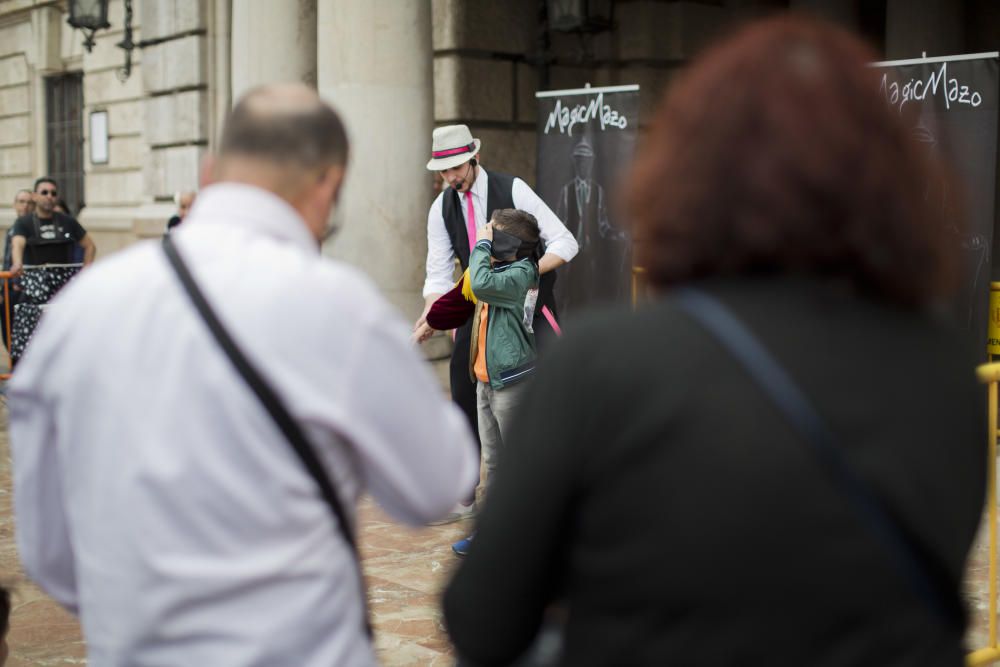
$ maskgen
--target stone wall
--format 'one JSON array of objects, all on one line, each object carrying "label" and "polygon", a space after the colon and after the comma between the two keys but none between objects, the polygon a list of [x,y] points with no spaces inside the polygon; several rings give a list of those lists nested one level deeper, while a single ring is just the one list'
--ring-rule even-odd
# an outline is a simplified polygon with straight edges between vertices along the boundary
[{"label": "stone wall", "polygon": [[[215,0],[133,0],[132,40],[142,46],[133,50],[131,75],[126,79],[122,70],[126,53],[115,45],[124,38],[124,2],[109,2],[110,29],[97,31],[92,53],[84,51],[82,33],[69,27],[61,3],[39,0],[0,0],[0,221],[10,220],[14,192],[47,172],[44,77],[69,72],[83,73],[84,199],[86,206],[78,217],[94,238],[102,257],[141,238],[160,235],[173,210],[173,192],[196,188],[200,158],[216,128],[220,100],[228,107],[228,95],[214,95],[210,88],[217,56],[208,39],[217,10]],[[89,115],[94,111],[108,112],[109,159],[106,165],[90,163]]]},{"label": "stone wall", "polygon": [[33,129],[32,116],[37,104],[32,80],[38,51],[33,47],[33,29],[30,12],[10,7],[7,14],[0,14],[0,208],[0,215],[10,219],[10,206],[18,189],[30,186],[36,171],[36,143]]},{"label": "stone wall", "polygon": [[918,57],[923,49],[932,54],[993,50],[1000,44],[1000,4],[992,0],[640,0],[613,0],[613,29],[589,35],[548,32],[540,29],[542,2],[535,0],[511,0],[499,4],[490,0],[432,0],[434,64],[435,124],[467,123],[483,142],[483,163],[488,167],[517,174],[534,184],[535,177],[535,91],[626,84],[640,84],[640,126],[645,125],[674,75],[704,47],[748,20],[789,9],[831,19],[869,38],[879,52],[895,57]]},{"label": "stone wall", "polygon": [[535,178],[535,136],[537,107],[534,92],[541,90],[632,84],[640,84],[640,119],[647,118],[677,70],[706,44],[732,24],[774,8],[771,2],[715,2],[638,0],[617,0],[614,4],[613,29],[588,35],[547,32],[543,29],[543,4],[537,0],[513,0],[501,3],[484,0],[432,0],[433,25],[435,125],[465,122],[483,142],[483,161],[485,166],[519,175],[533,185]]},{"label": "stone wall", "polygon": [[[66,26],[64,3],[51,0],[0,0],[0,225],[10,219],[13,193],[46,171],[44,76],[70,71],[84,72],[84,133],[90,111],[105,110],[109,113],[110,162],[106,165],[85,164],[86,209],[80,218],[97,238],[102,256],[139,238],[159,234],[172,211],[171,194],[196,186],[199,159],[214,141],[230,101],[230,74],[290,57],[283,51],[270,59],[244,57],[254,42],[233,41],[232,52],[239,61],[230,66],[230,22],[246,24],[246,17],[231,9],[243,2],[257,14],[264,3],[301,29],[316,21],[317,0],[134,0],[134,40],[145,44],[133,53],[133,75],[123,83],[116,76],[125,55],[115,44],[122,39],[123,2],[110,2],[112,29],[98,32],[93,53],[84,53],[81,33]],[[749,18],[790,8],[830,17],[873,38],[878,48],[893,58],[950,52],[992,50],[1000,43],[1000,3],[991,0],[613,0],[613,29],[585,36],[544,31],[542,0],[431,0],[433,62],[433,124],[465,122],[482,141],[485,166],[519,175],[535,183],[535,90],[638,83],[641,87],[640,127],[647,122],[660,97],[678,71],[711,41]],[[338,33],[327,30],[316,35],[320,51],[333,49]],[[324,58],[310,57],[317,65],[301,77],[313,82]],[[371,58],[388,53],[389,45],[369,45]]]},{"label": "stone wall", "polygon": [[79,69],[83,48],[68,39],[61,23],[61,12],[50,4],[27,0],[8,0],[0,3],[0,216],[5,219],[12,219],[11,206],[17,189],[31,186],[33,181],[44,169],[46,158],[44,114],[45,105],[44,76],[62,72],[71,62]]},{"label": "stone wall", "polygon": [[[63,71],[82,71],[84,104],[83,123],[85,141],[84,152],[84,197],[87,207],[77,216],[97,243],[99,257],[132,243],[135,237],[134,213],[146,200],[144,189],[144,166],[148,161],[148,149],[144,137],[146,124],[142,78],[144,56],[140,50],[133,50],[131,75],[122,81],[125,52],[115,45],[124,38],[124,4],[111,2],[109,6],[110,29],[97,32],[95,36],[96,45],[90,54],[82,50],[83,34],[67,25],[64,14],[60,19],[61,29],[70,43],[81,52],[81,62],[63,62]],[[107,164],[95,165],[90,160],[89,116],[94,111],[108,112],[109,159]],[[140,12],[137,8],[133,17],[133,41],[138,42],[142,37]]]},{"label": "stone wall", "polygon": [[[145,141],[149,156],[145,166],[145,193],[148,201],[155,203],[170,202],[174,192],[197,189],[200,161],[208,147],[210,94],[208,85],[211,53],[208,42],[208,8],[205,3],[189,0],[145,0],[142,5],[142,20],[144,41],[142,79],[146,97],[144,101],[147,128]],[[164,214],[143,222],[156,226],[156,233],[162,233]]]},{"label": "stone wall", "polygon": [[538,20],[538,3],[534,0],[511,0],[500,3],[487,0],[432,0],[434,66],[434,124],[466,123],[483,142],[482,159],[487,168],[518,174],[534,182],[535,122],[534,92],[537,86],[536,68],[528,62],[535,48]]}]

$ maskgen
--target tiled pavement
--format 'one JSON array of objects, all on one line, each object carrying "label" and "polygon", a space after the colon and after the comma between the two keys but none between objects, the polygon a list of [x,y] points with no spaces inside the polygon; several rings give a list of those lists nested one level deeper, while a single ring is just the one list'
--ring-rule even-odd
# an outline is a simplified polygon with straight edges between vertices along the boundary
[{"label": "tiled pavement", "polygon": [[988,634],[988,537],[987,530],[988,524],[984,519],[980,526],[979,534],[967,565],[965,587],[970,626],[966,635],[966,645],[971,650],[987,646]]},{"label": "tiled pavement", "polygon": [[6,429],[6,410],[0,407],[0,582],[14,591],[11,624],[8,640],[11,650],[8,667],[21,667],[49,665],[85,665],[85,647],[81,639],[77,621],[73,616],[63,610],[24,577],[17,558],[14,536],[9,456]]},{"label": "tiled pavement", "polygon": [[457,561],[450,547],[451,543],[463,537],[472,520],[466,520],[452,525],[412,530],[391,522],[368,498],[361,506],[361,545],[376,636],[376,648],[384,665],[449,665],[453,663],[450,646],[445,636],[440,613],[440,593]]}]

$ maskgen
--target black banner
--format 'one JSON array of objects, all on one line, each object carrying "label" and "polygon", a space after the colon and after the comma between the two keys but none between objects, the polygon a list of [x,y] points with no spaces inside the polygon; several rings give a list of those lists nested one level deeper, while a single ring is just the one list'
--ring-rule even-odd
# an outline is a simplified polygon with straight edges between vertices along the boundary
[{"label": "black banner", "polygon": [[588,306],[603,302],[628,302],[631,292],[631,241],[623,226],[615,220],[617,185],[622,172],[630,163],[634,153],[638,123],[638,86],[617,86],[609,88],[591,88],[537,93],[539,103],[537,191],[577,239],[579,252],[572,262],[558,270],[556,294],[560,315],[572,317]]},{"label": "black banner", "polygon": [[[959,325],[972,333],[985,355],[989,285],[993,271],[993,251],[995,222],[998,109],[998,59],[994,53],[940,59],[875,63],[881,71],[881,90],[888,104],[900,110],[918,104],[919,115],[913,128],[914,136],[931,151],[949,163],[960,185],[960,192],[952,192],[942,183],[929,183],[923,195],[928,205],[939,208],[943,219],[962,255],[962,285],[954,306],[954,312]],[[964,220],[958,219],[959,208],[964,209]]]}]

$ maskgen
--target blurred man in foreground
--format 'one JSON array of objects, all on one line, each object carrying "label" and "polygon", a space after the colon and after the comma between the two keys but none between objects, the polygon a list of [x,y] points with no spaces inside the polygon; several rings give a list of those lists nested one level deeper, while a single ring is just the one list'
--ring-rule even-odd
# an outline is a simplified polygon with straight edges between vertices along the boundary
[{"label": "blurred man in foreground", "polygon": [[476,453],[463,416],[446,399],[409,343],[407,328],[362,274],[321,257],[319,249],[344,177],[348,150],[345,130],[335,112],[308,87],[288,84],[255,88],[235,107],[225,129],[217,161],[206,165],[202,191],[184,226],[159,243],[145,243],[114,256],[70,286],[44,320],[12,383],[10,402],[19,547],[27,572],[62,605],[80,614],[92,665],[375,665],[376,658],[364,624],[364,590],[349,540],[355,527],[334,521],[319,488],[210,332],[166,259],[168,246],[180,256],[220,322],[310,442],[352,524],[356,499],[366,489],[395,517],[416,525],[439,517],[470,492],[476,480]]}]

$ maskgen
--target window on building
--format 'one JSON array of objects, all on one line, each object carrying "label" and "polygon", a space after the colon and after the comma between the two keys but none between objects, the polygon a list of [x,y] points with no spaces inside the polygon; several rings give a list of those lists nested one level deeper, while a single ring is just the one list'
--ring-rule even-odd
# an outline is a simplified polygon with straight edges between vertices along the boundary
[{"label": "window on building", "polygon": [[45,79],[46,93],[47,174],[58,182],[60,196],[76,216],[84,203],[83,138],[83,108],[82,73],[76,72],[49,77]]}]

